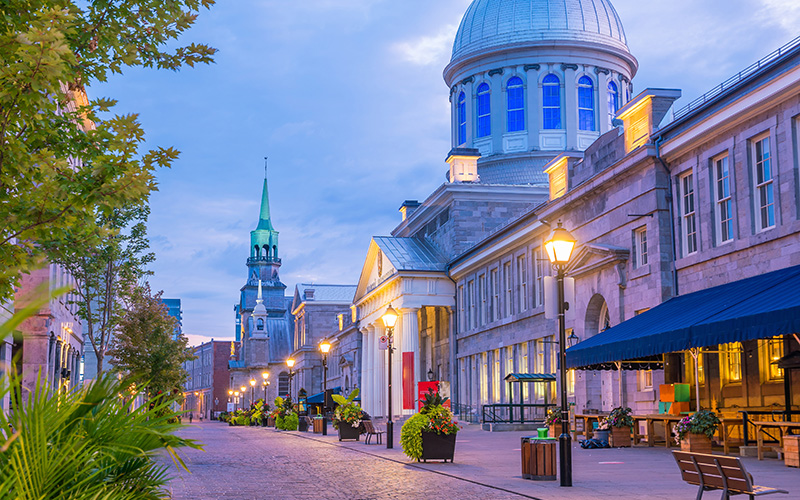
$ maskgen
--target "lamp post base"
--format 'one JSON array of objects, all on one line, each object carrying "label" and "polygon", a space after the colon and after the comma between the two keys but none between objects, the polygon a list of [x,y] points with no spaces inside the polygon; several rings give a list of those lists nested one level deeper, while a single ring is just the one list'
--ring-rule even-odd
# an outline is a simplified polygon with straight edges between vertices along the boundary
[{"label": "lamp post base", "polygon": [[572,487],[572,475],[571,440],[569,434],[562,433],[559,437],[560,459],[560,487]]},{"label": "lamp post base", "polygon": [[327,418],[324,416],[323,415],[322,422],[322,434],[323,436],[327,436]]},{"label": "lamp post base", "polygon": [[386,446],[388,450],[393,448],[393,421],[390,419],[387,423],[386,434],[387,442]]}]

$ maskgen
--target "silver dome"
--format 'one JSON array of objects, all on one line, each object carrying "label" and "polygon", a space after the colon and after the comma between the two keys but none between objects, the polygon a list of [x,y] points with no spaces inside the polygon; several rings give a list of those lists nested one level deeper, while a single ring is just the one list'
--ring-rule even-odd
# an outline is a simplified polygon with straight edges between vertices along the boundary
[{"label": "silver dome", "polygon": [[530,42],[565,41],[592,42],[610,46],[628,53],[627,43],[621,20],[609,0],[474,0],[464,16],[454,42],[452,61],[471,54],[510,44]]}]

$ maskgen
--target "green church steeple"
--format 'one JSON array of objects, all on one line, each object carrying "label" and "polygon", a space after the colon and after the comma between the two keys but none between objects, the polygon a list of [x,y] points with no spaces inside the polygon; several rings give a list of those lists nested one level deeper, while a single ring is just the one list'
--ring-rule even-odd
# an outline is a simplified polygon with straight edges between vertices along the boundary
[{"label": "green church steeple", "polygon": [[251,258],[259,260],[278,261],[278,233],[274,228],[271,219],[269,204],[268,182],[265,168],[265,172],[259,221],[255,230],[251,231]]}]

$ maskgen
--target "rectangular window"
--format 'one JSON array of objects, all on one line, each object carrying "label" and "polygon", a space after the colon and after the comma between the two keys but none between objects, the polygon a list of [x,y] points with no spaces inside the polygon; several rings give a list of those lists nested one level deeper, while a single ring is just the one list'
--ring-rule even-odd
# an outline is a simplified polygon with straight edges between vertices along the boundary
[{"label": "rectangular window", "polygon": [[481,274],[478,279],[478,300],[479,304],[478,311],[478,326],[485,324],[486,320],[487,308],[486,283],[486,278],[485,274]]},{"label": "rectangular window", "polygon": [[640,370],[637,372],[638,378],[637,383],[639,391],[647,391],[653,389],[653,375],[652,370]]},{"label": "rectangular window", "polygon": [[[528,360],[528,344],[529,343],[525,342],[520,345],[520,362],[519,371],[523,373],[527,373],[529,369]],[[529,384],[523,382],[522,387],[523,394],[522,396],[523,402],[527,402],[529,397],[529,390],[528,388]]]},{"label": "rectangular window", "polygon": [[742,345],[738,342],[720,345],[720,364],[723,382],[727,384],[734,384],[741,383],[742,379]]},{"label": "rectangular window", "polygon": [[[534,342],[534,367],[533,372],[537,374],[541,374],[545,373],[545,354],[546,346],[543,339],[536,339]],[[538,400],[544,398],[545,390],[545,384],[538,384],[534,384],[535,388],[535,398]]]},{"label": "rectangular window", "polygon": [[544,281],[543,279],[546,274],[545,262],[542,257],[541,247],[538,247],[533,250],[531,258],[533,259],[532,265],[534,272],[535,289],[534,294],[534,303],[536,307],[543,305],[544,301]]},{"label": "rectangular window", "polygon": [[633,261],[635,269],[648,265],[648,259],[647,236],[646,227],[642,227],[634,230],[634,257]]},{"label": "rectangular window", "polygon": [[[509,388],[507,383],[505,383],[505,377],[510,374],[514,373],[514,367],[513,346],[509,346],[505,348],[504,356],[505,354],[505,370],[503,376],[503,384],[507,391],[516,391],[515,387]],[[510,402],[512,394],[506,394],[506,402]],[[518,404],[518,392],[517,394],[513,394],[513,398]],[[519,384],[510,384],[513,386]]]},{"label": "rectangular window", "polygon": [[757,230],[761,231],[775,226],[773,173],[771,167],[771,160],[769,136],[768,135],[752,141],[754,177],[755,184],[756,210],[757,208],[756,219]]},{"label": "rectangular window", "polygon": [[733,237],[733,211],[730,184],[729,157],[726,155],[714,160],[714,172],[716,212],[715,216],[717,236],[717,243],[720,244],[732,241]]},{"label": "rectangular window", "polygon": [[468,328],[471,329],[475,328],[476,322],[476,315],[475,292],[475,287],[474,280],[470,280],[467,285],[467,300],[468,322]]},{"label": "rectangular window", "polygon": [[527,262],[526,255],[524,254],[517,257],[517,294],[518,304],[517,309],[519,313],[527,309],[528,294],[527,281]]},{"label": "rectangular window", "polygon": [[682,219],[682,243],[684,256],[691,255],[697,251],[697,232],[696,227],[695,204],[693,178],[693,174],[690,173],[679,177],[680,191],[680,212]]},{"label": "rectangular window", "polygon": [[510,317],[513,313],[513,278],[511,268],[511,262],[505,262],[503,266],[504,294],[504,317]]},{"label": "rectangular window", "polygon": [[[567,392],[568,396],[575,396],[575,372],[574,368],[567,371]],[[556,384],[549,384],[554,386]]]},{"label": "rectangular window", "polygon": [[466,320],[467,313],[466,302],[466,297],[464,291],[464,286],[461,284],[458,288],[458,297],[459,323],[461,332],[468,330],[468,326]]},{"label": "rectangular window", "polygon": [[500,315],[499,304],[499,284],[498,269],[492,269],[490,272],[490,310],[490,320],[494,321],[498,320]]},{"label": "rectangular window", "polygon": [[782,381],[784,376],[783,370],[778,367],[777,362],[784,354],[784,344],[783,337],[778,336],[771,338],[759,341],[760,362],[762,366],[761,371],[765,376],[765,381],[769,382],[774,381]]},{"label": "rectangular window", "polygon": [[488,404],[489,393],[488,390],[488,352],[483,352],[478,357],[478,366],[480,385],[480,400],[481,404]]}]

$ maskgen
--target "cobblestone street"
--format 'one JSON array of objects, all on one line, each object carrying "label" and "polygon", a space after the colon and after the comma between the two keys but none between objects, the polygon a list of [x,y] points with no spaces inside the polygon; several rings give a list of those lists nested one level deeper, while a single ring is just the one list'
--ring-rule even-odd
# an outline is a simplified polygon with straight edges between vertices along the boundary
[{"label": "cobblestone street", "polygon": [[169,485],[175,500],[227,499],[330,500],[438,499],[436,500],[509,499],[537,498],[508,492],[427,470],[410,463],[403,463],[404,457],[397,461],[372,454],[369,448],[363,451],[313,439],[313,435],[277,432],[272,429],[231,427],[213,421],[190,427],[182,432],[183,436],[203,442],[206,451],[180,450],[191,473],[181,471]]}]

